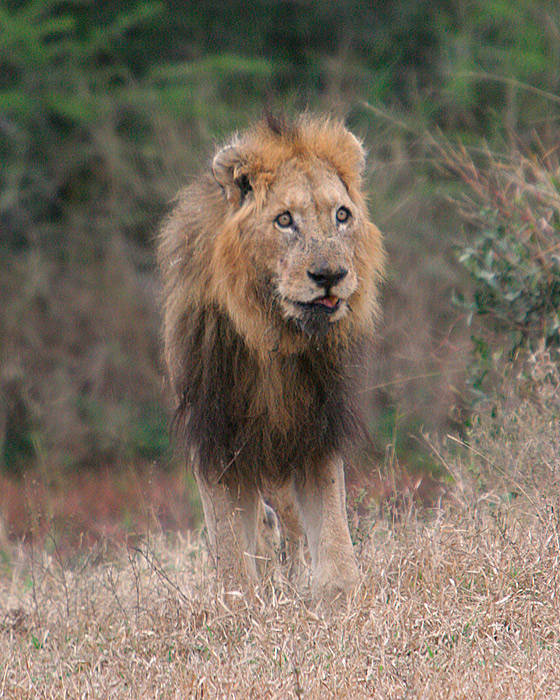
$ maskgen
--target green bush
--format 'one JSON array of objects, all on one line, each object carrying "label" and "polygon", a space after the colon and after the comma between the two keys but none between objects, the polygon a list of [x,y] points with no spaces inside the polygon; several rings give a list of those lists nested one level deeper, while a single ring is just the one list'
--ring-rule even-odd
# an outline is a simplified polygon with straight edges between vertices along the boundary
[{"label": "green bush", "polygon": [[23,245],[42,242],[53,235],[53,223],[67,221],[74,210],[89,198],[99,197],[108,182],[95,182],[101,172],[108,175],[110,161],[96,137],[106,121],[115,121],[117,113],[126,111],[130,90],[126,68],[118,61],[117,42],[132,28],[158,12],[156,3],[146,3],[117,14],[111,23],[100,25],[94,23],[80,30],[77,20],[66,2],[59,0],[34,0],[18,5],[13,9],[0,7],[0,154],[3,165],[0,176],[0,217],[5,233],[2,242]]},{"label": "green bush", "polygon": [[485,166],[477,166],[463,149],[455,150],[448,148],[446,152],[447,165],[457,172],[470,187],[473,197],[463,203],[463,215],[474,230],[473,240],[459,250],[459,260],[470,274],[473,284],[472,299],[459,299],[467,312],[467,322],[474,328],[473,345],[476,360],[471,371],[473,387],[478,391],[482,390],[485,377],[502,358],[507,361],[525,360],[529,355],[560,347],[560,169],[554,157],[525,156],[515,149],[509,158],[497,158],[488,154]]}]

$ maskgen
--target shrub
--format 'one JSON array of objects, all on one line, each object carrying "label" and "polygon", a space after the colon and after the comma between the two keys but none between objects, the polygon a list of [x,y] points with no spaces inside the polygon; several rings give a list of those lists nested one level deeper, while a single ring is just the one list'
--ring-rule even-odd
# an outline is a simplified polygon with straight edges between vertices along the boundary
[{"label": "shrub", "polygon": [[459,250],[459,260],[470,274],[474,287],[472,297],[466,300],[462,295],[458,300],[467,312],[467,321],[473,329],[474,362],[471,369],[471,382],[476,392],[483,392],[486,377],[503,361],[525,361],[536,354],[555,350],[560,344],[560,168],[554,155],[525,155],[515,148],[509,157],[497,157],[487,152],[485,165],[477,165],[464,148],[454,149],[446,145],[445,162],[470,188],[472,196],[463,200],[462,213],[468,225],[474,229],[473,239]]}]

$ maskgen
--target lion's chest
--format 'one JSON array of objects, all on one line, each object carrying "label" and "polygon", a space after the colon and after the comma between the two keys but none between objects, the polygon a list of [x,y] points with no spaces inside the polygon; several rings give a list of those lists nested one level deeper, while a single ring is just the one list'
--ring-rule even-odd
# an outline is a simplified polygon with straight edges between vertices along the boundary
[{"label": "lion's chest", "polygon": [[[209,471],[237,470],[238,475],[258,481],[262,478],[282,480],[294,470],[326,458],[339,450],[351,431],[353,420],[342,365],[333,363],[324,353],[312,352],[288,356],[272,355],[265,364],[261,362],[248,351],[243,342],[231,329],[226,319],[213,319],[212,329],[195,335],[199,340],[188,350],[185,397],[189,410],[185,423],[187,440],[198,452],[203,469]],[[200,347],[203,338],[206,347]]]}]

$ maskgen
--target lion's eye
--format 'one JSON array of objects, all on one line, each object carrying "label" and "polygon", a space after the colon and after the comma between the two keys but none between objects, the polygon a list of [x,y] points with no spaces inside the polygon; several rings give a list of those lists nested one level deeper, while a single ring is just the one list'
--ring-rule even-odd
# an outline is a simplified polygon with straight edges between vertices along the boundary
[{"label": "lion's eye", "polygon": [[342,223],[347,222],[350,217],[350,212],[346,207],[342,206],[337,209],[336,216],[337,222]]},{"label": "lion's eye", "polygon": [[293,225],[293,219],[291,213],[288,211],[286,211],[276,217],[275,222],[282,228],[287,228]]}]

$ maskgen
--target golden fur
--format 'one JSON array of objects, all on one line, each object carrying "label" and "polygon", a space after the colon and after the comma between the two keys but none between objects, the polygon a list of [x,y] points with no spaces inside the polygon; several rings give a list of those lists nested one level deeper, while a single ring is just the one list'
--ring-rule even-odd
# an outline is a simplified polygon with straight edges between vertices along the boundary
[{"label": "golden fur", "polygon": [[[165,357],[178,407],[178,427],[196,458],[196,474],[209,498],[233,503],[240,490],[257,492],[266,484],[279,484],[294,479],[296,492],[311,473],[320,480],[327,462],[335,465],[346,441],[356,432],[353,373],[361,347],[370,343],[378,307],[378,289],[385,257],[379,230],[369,221],[362,185],[364,152],[360,142],[337,120],[304,115],[290,123],[269,118],[258,123],[217,152],[209,169],[181,193],[160,234],[159,259],[164,285],[165,320],[164,325]],[[218,547],[218,526],[214,523],[214,546]],[[227,492],[212,493],[212,484]]]}]

